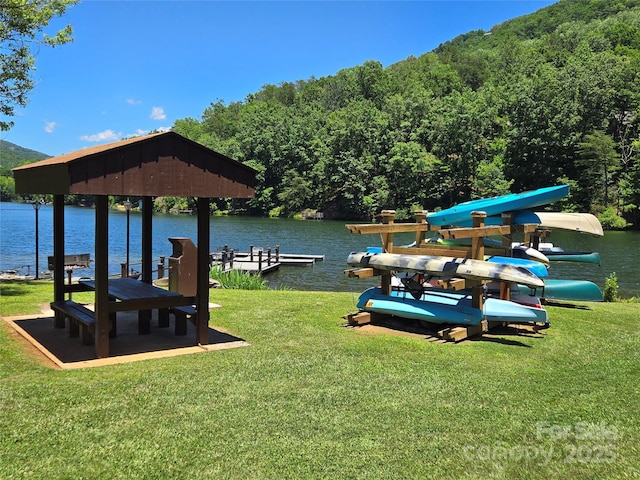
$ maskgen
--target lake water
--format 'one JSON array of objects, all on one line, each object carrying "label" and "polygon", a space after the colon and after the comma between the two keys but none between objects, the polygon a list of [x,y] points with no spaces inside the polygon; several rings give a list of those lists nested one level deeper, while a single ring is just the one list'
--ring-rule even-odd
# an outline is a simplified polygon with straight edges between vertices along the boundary
[{"label": "lake water", "polygon": [[[237,250],[248,251],[250,245],[263,248],[279,246],[282,253],[314,254],[325,255],[325,260],[310,267],[283,267],[266,277],[272,289],[282,285],[295,290],[341,291],[357,293],[376,283],[375,279],[351,279],[344,275],[347,255],[352,251],[362,251],[368,246],[381,246],[381,235],[362,235],[350,233],[345,227],[345,222],[236,217],[211,217],[211,249],[216,250],[225,245]],[[607,232],[601,237],[554,231],[548,240],[567,250],[598,251],[601,256],[601,265],[563,262],[552,262],[550,278],[590,280],[603,287],[605,278],[613,272],[617,275],[621,296],[640,296],[640,276],[637,265],[640,242],[640,232]],[[35,212],[30,204],[0,203],[0,271],[29,266],[33,275],[35,266]],[[94,259],[94,232],[95,218],[93,209],[67,206],[65,210],[65,254],[89,253]],[[173,249],[168,237],[188,237],[196,241],[196,216],[154,214],[153,223],[153,253],[154,265],[161,256],[170,256]],[[109,270],[111,274],[119,274],[121,262],[126,261],[126,212],[111,211],[109,218]],[[39,264],[41,272],[47,268],[47,256],[52,255],[53,227],[53,206],[45,205],[39,209]],[[141,255],[141,215],[132,211],[130,218],[130,264],[140,263]],[[394,244],[399,245],[411,243],[416,235],[408,233],[394,235]],[[80,276],[93,276],[93,269],[81,269],[73,274]],[[26,268],[21,268],[21,273],[26,273]]]}]

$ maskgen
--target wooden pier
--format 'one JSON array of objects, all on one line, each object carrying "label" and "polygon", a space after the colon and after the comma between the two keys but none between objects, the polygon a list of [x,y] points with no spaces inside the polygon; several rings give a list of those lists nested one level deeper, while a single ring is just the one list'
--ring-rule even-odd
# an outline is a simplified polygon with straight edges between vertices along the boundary
[{"label": "wooden pier", "polygon": [[254,274],[259,274],[264,275],[277,270],[282,266],[313,266],[315,262],[324,260],[324,255],[286,254],[281,254],[278,246],[271,248],[257,248],[251,245],[248,252],[244,252],[236,251],[225,246],[220,251],[210,252],[210,262],[212,266],[216,265],[224,271],[237,270]]},{"label": "wooden pier", "polygon": [[324,212],[318,212],[314,210],[306,210],[302,212],[302,219],[305,220],[324,220]]}]

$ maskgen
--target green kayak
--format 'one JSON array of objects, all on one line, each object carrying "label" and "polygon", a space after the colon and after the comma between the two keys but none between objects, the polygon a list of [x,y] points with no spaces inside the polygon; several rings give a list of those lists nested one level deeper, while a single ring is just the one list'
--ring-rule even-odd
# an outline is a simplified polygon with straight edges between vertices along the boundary
[{"label": "green kayak", "polygon": [[589,281],[577,280],[544,279],[545,285],[542,289],[541,287],[533,288],[523,285],[518,285],[519,292],[531,292],[531,294],[542,298],[553,300],[593,301],[603,301],[603,295],[601,289],[594,283]]}]

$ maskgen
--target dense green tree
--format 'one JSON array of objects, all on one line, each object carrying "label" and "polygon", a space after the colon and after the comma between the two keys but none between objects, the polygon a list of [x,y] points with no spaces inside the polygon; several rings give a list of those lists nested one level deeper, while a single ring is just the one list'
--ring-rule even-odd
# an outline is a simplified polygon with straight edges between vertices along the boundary
[{"label": "dense green tree", "polygon": [[[15,107],[25,107],[28,101],[27,95],[34,86],[34,81],[31,74],[35,67],[34,48],[40,46],[47,46],[54,47],[72,41],[72,29],[70,25],[50,35],[43,32],[54,17],[62,16],[68,7],[80,0],[0,0],[0,114],[11,118],[14,114]],[[14,122],[0,120],[0,130],[8,130]]]},{"label": "dense green tree", "polygon": [[182,119],[175,120],[172,130],[177,133],[189,139],[198,142],[205,144],[202,140],[203,132],[203,124],[197,120],[189,117]]},{"label": "dense green tree", "polygon": [[604,132],[600,131],[594,131],[593,133],[586,135],[584,141],[579,143],[579,159],[577,162],[581,170],[582,189],[581,190],[587,194],[587,199],[596,204],[608,207],[610,202],[610,189],[613,183],[613,177],[619,169],[620,163],[620,158],[615,148],[615,144],[612,138]]},{"label": "dense green tree", "polygon": [[312,193],[310,182],[305,177],[301,175],[294,169],[291,169],[286,172],[282,181],[281,191],[277,196],[284,213],[289,215],[297,213],[303,210],[308,203]]},{"label": "dense green tree", "polygon": [[602,213],[626,216],[615,224],[631,222],[640,227],[640,168],[637,156],[640,142],[640,0],[562,0],[533,14],[511,20],[493,27],[490,32],[477,31],[466,33],[432,51],[385,67],[373,60],[330,76],[263,86],[258,93],[247,95],[245,101],[226,104],[220,99],[204,110],[201,121],[189,118],[176,121],[175,131],[257,169],[256,197],[248,201],[221,202],[218,208],[248,208],[253,214],[290,215],[305,209],[317,209],[334,218],[370,218],[383,209],[395,208],[404,217],[416,206],[430,210],[444,208],[460,201],[569,182],[571,195],[563,202],[562,208]]},{"label": "dense green tree", "polygon": [[513,180],[505,178],[504,171],[504,157],[505,145],[503,140],[496,140],[488,146],[489,151],[493,154],[491,158],[487,158],[480,161],[473,179],[472,188],[472,198],[484,198],[502,195],[509,193]]},{"label": "dense green tree", "polygon": [[240,113],[243,105],[239,102],[234,102],[227,106],[220,99],[205,109],[202,116],[203,132],[214,133],[221,139],[227,139],[232,137],[237,134],[240,123]]},{"label": "dense green tree", "polygon": [[0,175],[0,201],[6,202],[15,200],[15,184],[13,178],[10,176]]},{"label": "dense green tree", "polygon": [[424,204],[426,194],[432,183],[431,177],[433,162],[433,156],[426,152],[423,146],[415,142],[396,143],[389,153],[389,159],[385,166],[389,194],[385,208],[397,208],[397,206],[408,206],[420,204]]},{"label": "dense green tree", "polygon": [[487,148],[497,132],[498,124],[494,121],[497,114],[496,106],[487,102],[488,98],[484,95],[465,88],[462,92],[455,92],[437,102],[431,119],[423,124],[422,128],[426,130],[427,148],[438,158],[449,164],[452,177],[448,182],[452,187],[452,193],[456,202],[470,200],[473,179],[480,161],[489,158],[490,153]]},{"label": "dense green tree", "polygon": [[429,91],[436,96],[445,96],[462,87],[462,82],[457,72],[450,64],[446,63],[448,56],[443,53],[444,61],[434,53],[428,53],[416,58],[412,56],[402,62],[392,65],[388,68],[391,92],[399,93],[405,96],[409,95],[417,89]]}]

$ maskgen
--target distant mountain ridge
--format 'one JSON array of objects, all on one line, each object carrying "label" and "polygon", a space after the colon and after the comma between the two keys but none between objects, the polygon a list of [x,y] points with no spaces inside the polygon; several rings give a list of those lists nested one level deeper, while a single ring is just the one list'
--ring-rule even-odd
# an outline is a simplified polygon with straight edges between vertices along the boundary
[{"label": "distant mountain ridge", "polygon": [[479,30],[470,31],[440,45],[433,52],[441,53],[452,47],[463,50],[495,48],[508,36],[512,35],[522,40],[539,38],[553,33],[563,24],[570,22],[582,22],[587,23],[612,17],[617,14],[640,6],[640,0],[619,0],[614,2],[610,0],[561,0],[533,13],[507,20],[492,27],[489,31]]},{"label": "distant mountain ridge", "polygon": [[30,163],[50,157],[51,156],[34,150],[32,150],[0,139],[0,170],[8,170],[27,163]]}]

